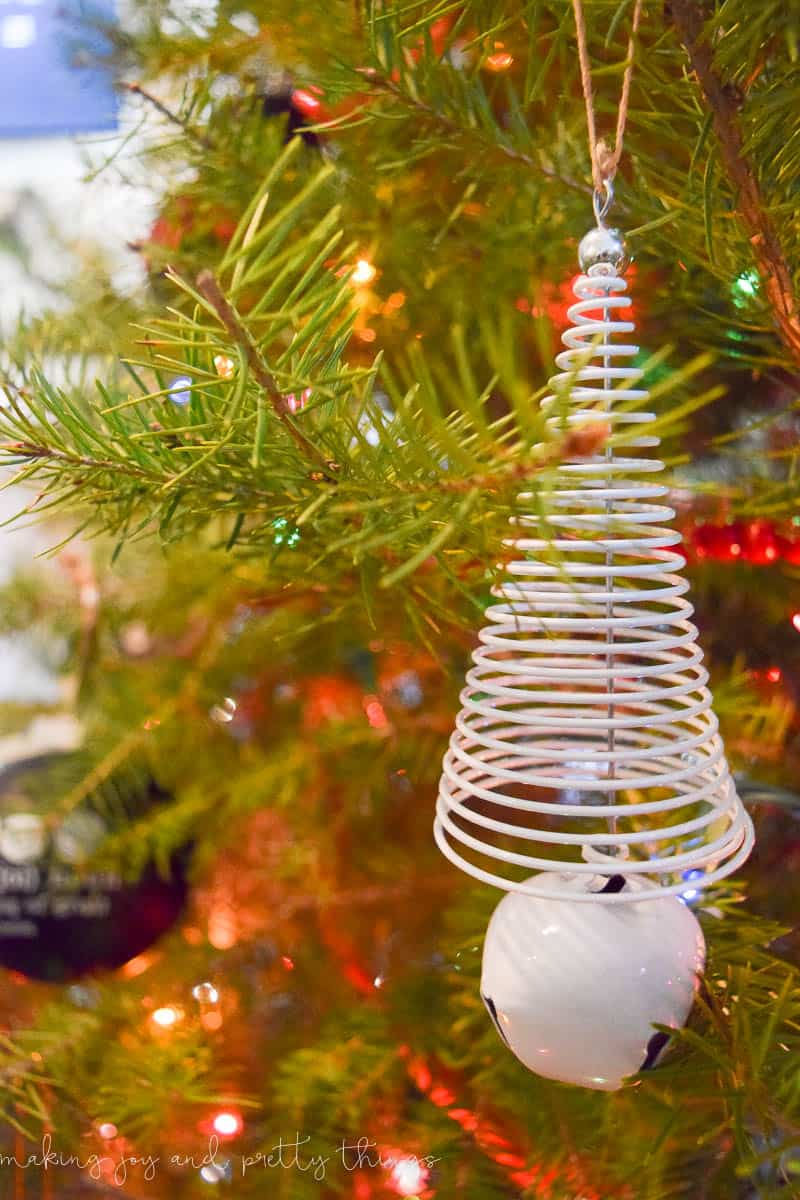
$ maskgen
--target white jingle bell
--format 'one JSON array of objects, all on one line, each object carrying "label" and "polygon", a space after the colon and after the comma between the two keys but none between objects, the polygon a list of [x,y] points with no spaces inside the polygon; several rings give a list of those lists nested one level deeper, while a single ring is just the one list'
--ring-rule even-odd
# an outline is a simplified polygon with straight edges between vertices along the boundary
[{"label": "white jingle bell", "polygon": [[[669,1040],[654,1024],[680,1028],[688,1017],[705,958],[704,936],[694,915],[678,897],[614,905],[570,900],[577,883],[575,875],[538,875],[536,884],[552,893],[552,899],[510,891],[494,910],[484,942],[481,995],[502,1039],[526,1066],[541,1076],[600,1090],[618,1090],[626,1077],[653,1066]],[[585,876],[585,890],[649,890],[657,886],[648,880],[619,875],[606,879]]]}]

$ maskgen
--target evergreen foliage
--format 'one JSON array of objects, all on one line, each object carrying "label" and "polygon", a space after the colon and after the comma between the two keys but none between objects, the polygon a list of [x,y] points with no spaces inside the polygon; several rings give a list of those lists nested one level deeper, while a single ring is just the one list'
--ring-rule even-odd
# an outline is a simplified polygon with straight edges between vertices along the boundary
[{"label": "evergreen foliage", "polygon": [[[53,992],[14,982],[0,1052],[0,1105],[17,1137],[103,1152],[97,1124],[114,1123],[130,1152],[162,1156],[157,1178],[130,1183],[131,1196],[201,1196],[210,1184],[169,1156],[202,1153],[213,1109],[233,1104],[244,1114],[245,1135],[220,1150],[233,1175],[215,1186],[238,1196],[385,1196],[387,1171],[346,1171],[334,1155],[343,1138],[438,1159],[428,1184],[438,1196],[762,1200],[800,1194],[800,979],[783,939],[795,897],[769,908],[762,879],[714,889],[702,901],[711,961],[696,1017],[667,1064],[614,1096],[581,1092],[532,1077],[500,1045],[477,996],[480,937],[497,896],[465,885],[430,845],[433,796],[462,677],[509,519],[525,491],[527,512],[571,439],[567,429],[549,434],[537,409],[563,324],[577,241],[591,222],[591,190],[571,7],[565,0],[292,4],[138,0],[117,37],[117,70],[148,137],[139,168],[169,180],[158,224],[140,247],[149,282],[136,298],[76,285],[72,308],[13,331],[3,353],[0,452],[26,496],[25,515],[52,521],[53,540],[93,566],[100,603],[81,607],[45,566],[14,580],[2,595],[1,626],[35,637],[52,657],[65,639],[92,762],[84,780],[52,799],[57,814],[128,769],[148,771],[175,799],[139,817],[103,845],[94,864],[135,871],[191,843],[197,896],[187,920],[133,972]],[[660,433],[685,507],[747,519],[796,513],[800,138],[797,110],[800,11],[795,0],[645,3],[616,215],[636,256],[633,296]],[[704,565],[693,572],[722,727],[735,768],[789,787],[797,757],[796,691],[800,670],[790,619],[796,568]],[[600,121],[611,127],[632,7],[628,0],[586,0]],[[298,1130],[332,1160],[327,1174],[241,1166]],[[305,122],[264,112],[275,75],[306,98]],[[754,672],[779,660],[791,686],[769,698]],[[204,978],[221,991],[213,1022],[191,991]],[[171,1032],[155,1028],[152,1012],[173,1003],[181,1016]],[[90,1184],[97,1194],[119,1194],[108,1174]]]}]

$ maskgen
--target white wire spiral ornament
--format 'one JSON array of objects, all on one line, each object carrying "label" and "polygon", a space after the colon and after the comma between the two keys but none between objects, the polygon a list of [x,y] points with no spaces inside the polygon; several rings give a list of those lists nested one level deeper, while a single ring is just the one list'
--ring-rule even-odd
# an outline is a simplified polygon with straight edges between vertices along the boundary
[{"label": "white wire spiral ornament", "polygon": [[[513,555],[493,596],[461,697],[462,708],[444,760],[435,823],[437,845],[458,867],[488,884],[537,896],[552,894],[534,872],[569,873],[575,887],[563,895],[577,901],[616,904],[685,892],[690,871],[693,890],[724,877],[746,860],[753,843],[752,824],[739,799],[726,761],[687,592],[680,534],[668,525],[676,514],[664,501],[668,489],[654,480],[665,464],[638,453],[658,445],[653,413],[640,410],[649,393],[637,386],[643,372],[632,364],[639,348],[624,338],[635,329],[622,310],[628,308],[621,241],[602,225],[582,242],[584,273],[577,278],[558,370],[543,406],[554,429],[577,431],[602,424],[610,430],[605,450],[563,462],[541,501],[542,513],[518,516],[505,546]],[[608,886],[622,875],[648,878],[659,886],[643,890]],[[586,876],[601,877],[592,887]]]}]

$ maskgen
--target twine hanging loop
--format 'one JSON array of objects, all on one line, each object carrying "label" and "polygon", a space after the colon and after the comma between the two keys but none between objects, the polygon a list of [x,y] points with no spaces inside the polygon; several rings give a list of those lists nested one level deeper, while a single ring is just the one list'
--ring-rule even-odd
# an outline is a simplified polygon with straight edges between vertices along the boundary
[{"label": "twine hanging loop", "polygon": [[594,188],[593,204],[598,225],[602,226],[613,201],[613,180],[616,174],[622,154],[628,111],[634,60],[635,41],[641,18],[642,0],[635,0],[617,117],[613,150],[605,140],[597,137],[597,125],[594,107],[594,96],[589,59],[586,24],[582,0],[572,0],[575,18],[582,89],[586,108],[588,138]]}]

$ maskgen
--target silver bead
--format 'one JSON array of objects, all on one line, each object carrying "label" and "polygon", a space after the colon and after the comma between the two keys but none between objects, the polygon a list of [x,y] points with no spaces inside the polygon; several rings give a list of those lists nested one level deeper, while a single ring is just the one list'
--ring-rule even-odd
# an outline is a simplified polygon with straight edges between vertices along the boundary
[{"label": "silver bead", "polygon": [[219,990],[210,982],[204,981],[195,986],[192,990],[193,997],[199,1004],[217,1004],[219,1001]]},{"label": "silver bead", "polygon": [[623,237],[619,230],[598,226],[587,233],[580,242],[578,253],[581,270],[588,274],[592,268],[600,266],[613,269],[617,274],[622,275],[628,267],[630,260]]}]

